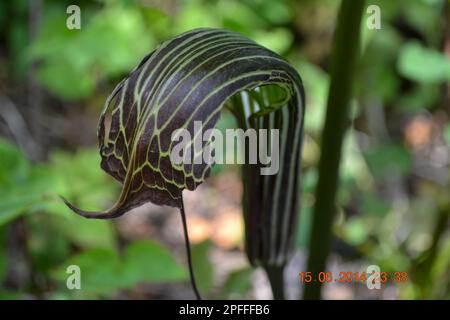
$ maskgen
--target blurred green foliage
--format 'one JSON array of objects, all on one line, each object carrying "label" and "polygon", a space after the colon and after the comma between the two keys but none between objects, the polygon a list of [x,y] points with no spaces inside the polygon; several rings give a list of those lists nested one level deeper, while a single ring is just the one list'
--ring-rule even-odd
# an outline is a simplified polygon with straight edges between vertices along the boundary
[{"label": "blurred green foliage", "polygon": [[128,245],[120,257],[115,249],[100,248],[90,249],[72,257],[61,266],[52,272],[52,276],[64,283],[68,276],[66,272],[67,265],[77,265],[82,271],[82,293],[84,297],[94,294],[102,294],[108,296],[113,292],[120,289],[127,289],[131,288],[137,284],[145,282],[169,282],[185,280],[187,275],[186,270],[177,263],[171,255],[169,251],[157,243],[149,241],[139,241]]},{"label": "blurred green foliage", "polygon": [[450,59],[439,51],[425,48],[417,42],[409,42],[402,47],[398,63],[399,72],[404,76],[410,79],[424,84],[431,83],[438,83],[450,80]]},{"label": "blurred green foliage", "polygon": [[[65,289],[66,269],[69,265],[78,265],[83,271],[83,287],[81,293],[74,292],[74,297],[83,298],[91,298],[99,294],[110,296],[115,290],[132,288],[135,284],[145,282],[162,282],[186,280],[187,271],[176,262],[169,251],[158,243],[149,241],[139,241],[130,243],[119,257],[116,232],[112,222],[99,220],[90,221],[74,215],[61,201],[57,194],[61,194],[76,199],[78,203],[94,207],[101,203],[107,206],[112,200],[118,189],[98,168],[99,156],[95,150],[79,150],[75,156],[64,152],[54,152],[47,165],[31,165],[17,148],[4,140],[0,140],[0,148],[2,157],[0,197],[2,201],[0,209],[0,227],[2,231],[7,223],[26,215],[26,222],[30,232],[28,243],[34,270],[48,281],[59,281]],[[0,250],[0,279],[6,275],[5,250]],[[74,245],[84,251],[70,257],[70,245]],[[1,246],[5,246],[5,233],[2,232]]]},{"label": "blurred green foliage", "polygon": [[[334,226],[335,239],[349,246],[365,264],[378,264],[384,272],[409,271],[412,281],[397,287],[400,298],[450,298],[450,235],[446,227],[441,233],[436,226],[442,223],[447,227],[450,206],[448,161],[443,170],[435,168],[445,183],[423,176],[419,165],[428,165],[424,156],[450,147],[449,111],[443,105],[442,84],[450,82],[450,57],[442,52],[444,16],[444,0],[373,0],[381,8],[382,30],[369,30],[363,25],[363,46],[358,70],[353,111],[353,128],[345,138],[339,195],[339,214]],[[98,113],[105,98],[120,79],[128,74],[137,63],[160,42],[179,33],[198,27],[219,27],[238,31],[284,56],[295,66],[303,78],[307,102],[303,164],[302,205],[297,242],[301,249],[307,248],[320,148],[320,138],[329,83],[328,59],[338,1],[288,0],[273,1],[257,0],[175,0],[134,1],[130,0],[81,1],[81,30],[68,30],[65,26],[67,17],[66,10],[71,1],[42,0],[41,24],[35,40],[28,42],[28,1],[20,0],[12,2],[0,2],[0,32],[7,48],[7,84],[21,86],[31,63],[36,63],[36,77],[43,89],[65,110],[81,105],[75,112],[93,116],[87,109]],[[0,288],[0,298],[23,297],[25,293],[56,299],[110,297],[121,290],[129,290],[138,283],[187,282],[186,272],[163,245],[150,241],[129,242],[123,248],[114,222],[82,219],[70,213],[57,196],[62,195],[75,201],[81,208],[94,209],[110,207],[117,195],[119,186],[99,168],[100,157],[94,147],[70,146],[75,152],[52,146],[46,162],[32,163],[18,147],[2,138],[0,147],[0,284],[5,279],[11,267],[8,263],[7,241],[13,224],[24,223],[28,232],[27,247],[35,277],[19,292]],[[244,268],[231,273],[219,289],[214,281],[214,266],[210,260],[211,242],[207,241],[193,247],[194,260],[200,288],[215,297],[230,298],[249,297],[252,269]],[[412,147],[405,134],[409,121],[425,114],[435,133],[426,142],[425,151]],[[83,292],[71,292],[65,289],[66,267],[71,264],[83,266]],[[231,126],[231,116],[225,115],[218,126],[224,128]],[[346,253],[336,249],[346,260]],[[213,172],[221,174],[218,166]]]}]

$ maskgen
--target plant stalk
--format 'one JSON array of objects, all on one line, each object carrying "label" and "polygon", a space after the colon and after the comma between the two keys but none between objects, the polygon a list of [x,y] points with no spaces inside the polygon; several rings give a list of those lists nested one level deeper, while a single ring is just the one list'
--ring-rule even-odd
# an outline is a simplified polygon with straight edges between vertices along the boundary
[{"label": "plant stalk", "polygon": [[180,212],[182,220],[184,235],[186,248],[188,264],[189,271],[191,284],[193,290],[196,298],[198,300],[202,300],[197,287],[196,283],[195,278],[192,261],[192,257],[190,247],[190,243],[188,233],[187,225],[186,216],[184,208],[183,198],[181,196],[181,201]]},{"label": "plant stalk", "polygon": [[273,294],[274,299],[277,300],[283,300],[285,299],[285,295],[284,276],[283,277],[284,269],[284,265],[282,266],[268,266],[264,267],[270,283]]},{"label": "plant stalk", "polygon": [[[326,260],[330,250],[331,230],[336,208],[335,204],[338,182],[341,153],[344,135],[350,121],[349,117],[350,101],[353,77],[357,61],[360,38],[360,27],[365,0],[343,0],[339,12],[331,59],[331,78],[325,122],[322,137],[321,155],[319,162],[319,176],[315,196],[315,201],[307,267],[307,271],[311,271],[314,278],[320,272],[325,270]],[[308,284],[304,289],[304,299],[320,299],[321,293],[321,283],[317,281]]]}]

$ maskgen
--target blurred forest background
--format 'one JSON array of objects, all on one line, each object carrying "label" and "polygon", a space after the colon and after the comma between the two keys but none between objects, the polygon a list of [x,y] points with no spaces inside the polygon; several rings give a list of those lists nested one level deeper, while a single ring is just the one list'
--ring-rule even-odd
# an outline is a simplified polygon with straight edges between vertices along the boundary
[{"label": "blurred forest background", "polygon": [[[240,32],[287,58],[298,70],[304,81],[307,102],[303,168],[302,206],[297,240],[298,252],[288,269],[287,279],[291,298],[298,297],[301,291],[298,273],[305,268],[321,134],[329,81],[329,58],[339,1],[335,0],[133,0],[76,1],[81,10],[81,30],[68,30],[66,9],[73,1],[51,0],[0,1],[0,299],[66,299],[123,298],[152,299],[193,298],[188,279],[181,223],[177,212],[170,208],[147,205],[114,221],[87,220],[74,215],[56,195],[63,195],[85,209],[108,209],[117,197],[121,186],[101,170],[96,137],[97,120],[104,101],[114,87],[148,53],[159,43],[181,32],[204,26],[226,28]],[[345,139],[339,194],[339,212],[333,228],[333,243],[327,271],[364,271],[369,264],[377,264],[385,272],[408,272],[408,281],[383,285],[382,290],[368,290],[364,284],[325,284],[323,295],[325,299],[387,299],[450,298],[450,12],[448,0],[375,0],[366,2],[381,7],[381,30],[369,30],[366,25],[367,13],[363,15],[361,59],[358,67],[352,111],[353,124]],[[189,229],[193,246],[194,266],[201,291],[206,298],[271,298],[270,287],[262,272],[249,267],[244,253],[239,169],[232,166],[216,166],[212,177],[195,192],[184,191]],[[66,267],[72,264],[80,265],[82,272],[82,290],[68,290],[66,286]],[[233,122],[229,114],[223,114],[219,126],[229,127]]]}]

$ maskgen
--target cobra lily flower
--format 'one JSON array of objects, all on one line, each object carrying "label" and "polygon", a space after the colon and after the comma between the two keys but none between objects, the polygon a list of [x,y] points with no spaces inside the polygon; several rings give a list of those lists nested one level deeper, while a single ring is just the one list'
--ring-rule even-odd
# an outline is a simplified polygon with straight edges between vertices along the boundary
[{"label": "cobra lily flower", "polygon": [[[109,219],[118,217],[130,210],[147,202],[179,208],[183,219],[192,284],[198,297],[192,270],[182,194],[183,189],[193,190],[209,176],[211,163],[172,163],[170,157],[174,144],[171,138],[174,131],[183,128],[194,134],[194,121],[202,121],[205,130],[215,127],[224,106],[232,110],[241,129],[279,129],[279,171],[272,175],[261,175],[260,170],[265,164],[245,164],[242,168],[242,179],[244,187],[243,206],[246,240],[246,252],[252,265],[263,266],[268,272],[276,297],[283,297],[279,289],[281,271],[291,255],[299,210],[299,186],[304,107],[304,93],[300,77],[294,68],[280,56],[237,33],[218,29],[197,29],[185,33],[165,42],[143,59],[130,75],[119,83],[107,100],[101,114],[98,129],[99,149],[101,156],[101,167],[122,184],[120,197],[110,210],[103,212],[90,212],[79,209],[65,200],[66,204],[76,213],[87,218]],[[107,115],[112,116],[109,127],[105,120]]]}]

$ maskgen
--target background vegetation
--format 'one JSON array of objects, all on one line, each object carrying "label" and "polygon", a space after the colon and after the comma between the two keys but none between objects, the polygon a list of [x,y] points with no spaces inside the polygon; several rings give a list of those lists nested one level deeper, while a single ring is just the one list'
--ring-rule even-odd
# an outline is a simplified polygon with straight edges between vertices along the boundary
[{"label": "background vegetation", "polygon": [[[298,297],[300,290],[299,272],[304,271],[310,228],[325,107],[329,83],[329,57],[339,0],[272,0],[130,0],[78,1],[81,11],[81,30],[68,30],[66,9],[72,1],[50,0],[0,1],[0,299],[15,298],[63,299],[84,298],[191,298],[184,256],[182,229],[176,211],[149,205],[112,222],[86,220],[71,213],[56,195],[62,194],[86,209],[108,208],[117,197],[119,186],[100,169],[95,134],[99,111],[112,88],[156,45],[174,35],[200,26],[221,27],[241,32],[285,57],[296,67],[303,79],[307,96],[306,127],[303,160],[303,190],[297,254],[288,270],[287,280],[291,297]],[[377,264],[386,272],[404,271],[409,273],[409,282],[385,284],[382,290],[369,290],[363,285],[326,285],[323,292],[324,298],[450,298],[450,170],[450,5],[448,0],[368,1],[381,7],[382,30],[369,30],[366,26],[367,13],[363,14],[361,55],[357,65],[354,98],[352,102],[352,126],[345,136],[338,195],[338,213],[333,225],[332,250],[326,271],[364,271],[369,264]],[[186,192],[186,203],[191,237],[194,243],[194,263],[201,292],[208,298],[270,298],[269,286],[261,272],[250,269],[242,251],[241,188],[236,167],[216,166],[214,176],[195,193]],[[75,263],[82,268],[82,290],[67,290],[66,285],[66,267]],[[233,120],[225,113],[219,126],[228,127]]]}]

